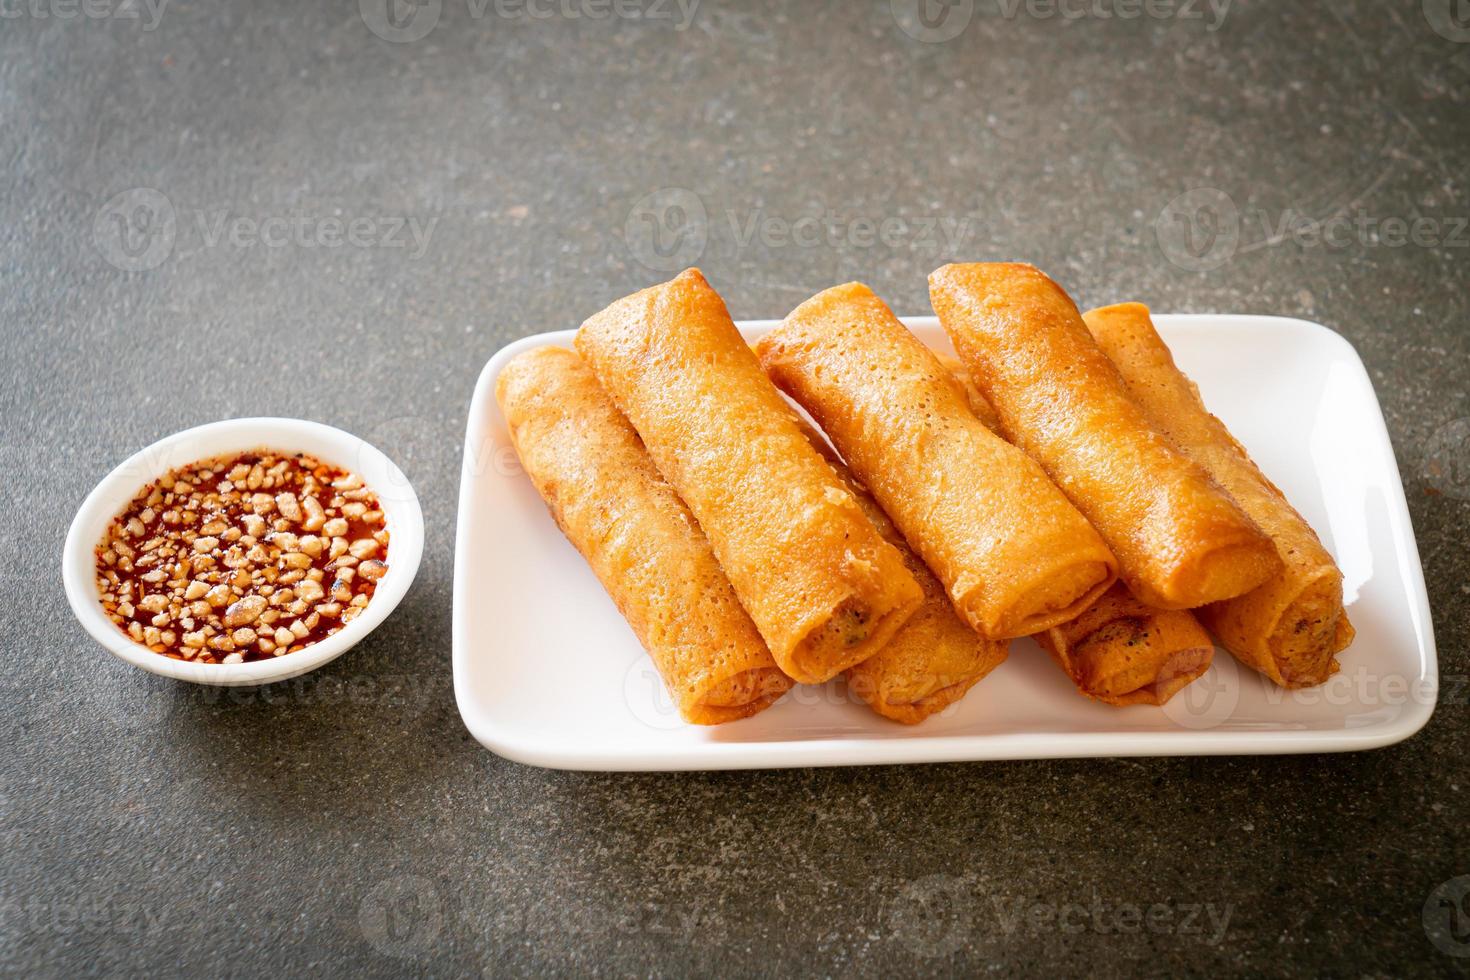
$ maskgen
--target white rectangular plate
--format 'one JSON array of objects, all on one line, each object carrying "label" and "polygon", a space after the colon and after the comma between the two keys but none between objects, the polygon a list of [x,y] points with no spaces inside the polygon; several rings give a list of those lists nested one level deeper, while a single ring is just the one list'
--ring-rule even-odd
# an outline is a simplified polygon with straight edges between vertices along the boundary
[{"label": "white rectangular plate", "polygon": [[[1113,708],[1084,699],[1032,640],[1015,641],[1008,661],[948,711],[910,728],[880,718],[847,694],[840,682],[795,689],[773,707],[750,719],[710,728],[682,724],[641,646],[582,559],[560,533],[517,461],[493,394],[498,371],[518,352],[541,345],[572,346],[572,330],[516,340],[495,355],[479,377],[470,410],[459,506],[454,597],[453,668],[457,703],[471,734],[496,753],[519,762],[556,768],[606,770],[686,770],[1100,756],[1283,753],[1368,749],[1402,740],[1424,726],[1436,702],[1438,674],[1426,591],[1397,467],[1376,397],[1357,353],[1333,331],[1306,321],[1264,316],[1192,315],[1155,318],[1182,368],[1197,381],[1207,402],[1319,533],[1341,565],[1356,642],[1341,656],[1342,672],[1321,688],[1287,693],[1219,651],[1210,672],[1163,707]],[[919,337],[940,351],[952,350],[934,317],[904,318]],[[750,341],[773,328],[776,320],[740,324]]]}]

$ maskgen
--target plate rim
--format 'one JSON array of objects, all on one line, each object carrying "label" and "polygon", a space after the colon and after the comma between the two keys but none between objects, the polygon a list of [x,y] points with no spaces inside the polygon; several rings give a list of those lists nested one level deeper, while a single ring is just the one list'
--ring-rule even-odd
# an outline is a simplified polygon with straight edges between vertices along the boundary
[{"label": "plate rim", "polygon": [[[1404,579],[1423,675],[1435,694],[1434,700],[1410,698],[1396,718],[1353,729],[1292,731],[1183,730],[1167,732],[1068,732],[1066,746],[1058,747],[1056,733],[996,733],[900,738],[741,742],[670,743],[666,749],[629,751],[582,744],[572,751],[538,741],[517,740],[515,729],[500,726],[473,703],[469,690],[467,626],[463,612],[469,600],[466,564],[470,501],[479,476],[472,462],[484,441],[495,382],[505,363],[526,349],[552,345],[570,347],[575,328],[543,332],[510,341],[495,352],[478,373],[469,406],[457,504],[452,599],[452,668],[456,705],[467,730],[481,744],[503,758],[527,765],[570,771],[684,771],[1079,758],[1268,755],[1362,751],[1397,744],[1425,727],[1438,704],[1439,665],[1426,583],[1401,476],[1387,496],[1387,516]],[[1379,442],[1397,473],[1401,473],[1375,387],[1358,352],[1344,336],[1322,324],[1300,318],[1262,314],[1199,313],[1155,314],[1154,319],[1167,327],[1192,326],[1221,319],[1313,334],[1337,346],[1365,383],[1371,395],[1373,431],[1364,435]],[[742,333],[771,330],[781,319],[735,320]],[[931,314],[898,317],[908,327],[932,328],[939,323]]]}]

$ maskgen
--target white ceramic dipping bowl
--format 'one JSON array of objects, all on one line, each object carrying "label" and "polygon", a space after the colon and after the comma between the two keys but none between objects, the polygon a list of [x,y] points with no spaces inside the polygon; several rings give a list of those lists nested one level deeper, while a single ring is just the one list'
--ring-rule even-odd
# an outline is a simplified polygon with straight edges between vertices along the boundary
[{"label": "white ceramic dipping bowl", "polygon": [[[417,496],[401,470],[380,451],[357,437],[327,425],[288,418],[244,418],[210,423],[172,435],[134,454],[106,476],[87,497],[69,528],[63,556],[63,581],[72,610],[89,634],[118,658],[154,674],[196,683],[227,686],[257,685],[283,680],[312,670],[344,654],[382,623],[405,595],[419,568],[424,538],[423,518]],[[271,659],[230,664],[191,663],[161,655],[132,640],[104,612],[96,585],[96,549],[109,525],[144,487],[174,469],[200,460],[250,451],[302,452],[359,475],[378,498],[391,539],[386,557],[388,568],[363,613],[334,634],[300,651]]]}]

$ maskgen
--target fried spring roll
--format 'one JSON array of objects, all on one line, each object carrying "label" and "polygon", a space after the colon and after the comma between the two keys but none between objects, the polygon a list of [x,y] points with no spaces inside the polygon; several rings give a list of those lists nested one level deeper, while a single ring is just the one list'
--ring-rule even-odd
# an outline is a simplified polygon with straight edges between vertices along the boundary
[{"label": "fried spring roll", "polygon": [[976,385],[968,369],[962,361],[955,357],[947,355],[939,355],[940,362],[958,382],[965,395],[971,410],[981,422],[993,431],[999,433],[1000,426],[997,414]]},{"label": "fried spring roll", "polygon": [[959,618],[942,584],[914,553],[882,509],[817,432],[803,423],[808,439],[842,479],[879,533],[898,550],[925,594],[923,604],[878,653],[844,673],[849,687],[879,715],[906,724],[917,724],[961,699],[970,689],[1006,659],[1009,642],[985,640]]},{"label": "fried spring roll", "polygon": [[1142,603],[1120,581],[1078,618],[1038,635],[1036,639],[1066,673],[1082,693],[1096,700],[1116,706],[1139,704],[1161,705],[1208,670],[1215,649],[1207,632],[1190,612],[1182,610],[1160,610]]},{"label": "fried spring roll", "polygon": [[1161,609],[1191,608],[1246,593],[1280,570],[1274,545],[1204,471],[1173,448],[1129,396],[1117,370],[1097,346],[1067,293],[1034,267],[1014,262],[945,265],[930,276],[931,300],[943,326],[988,401],[995,407],[1003,435],[1035,458],[1102,535],[1118,559],[1121,577],[1142,601]]},{"label": "fried spring roll", "polygon": [[527,351],[508,363],[498,378],[496,394],[521,463],[561,529],[587,561],[651,657],[684,720],[697,724],[717,724],[753,715],[771,704],[793,684],[780,670],[735,595],[700,528],[676,493],[661,477],[633,430],[600,388],[590,369],[572,351],[548,347]]},{"label": "fried spring roll", "polygon": [[1156,427],[1195,462],[1204,467],[1273,541],[1282,567],[1263,584],[1246,594],[1207,606],[1197,614],[1236,657],[1280,685],[1292,687],[1320,684],[1339,669],[1334,656],[1348,645],[1355,633],[1343,609],[1342,574],[1314,531],[1265,476],[1222,422],[1205,408],[1196,386],[1180,371],[1152,323],[1145,305],[1125,303],[1088,312],[1083,319],[1099,344],[1120,371],[1130,393]]},{"label": "fried spring roll", "polygon": [[775,383],[814,417],[858,477],[945,586],[954,605],[975,631],[992,640],[1029,635],[1075,617],[1101,594],[1116,577],[1116,562],[1099,535],[1030,458],[992,433],[972,414],[954,378],[867,286],[853,282],[827,290],[804,302],[756,345],[762,364]]},{"label": "fried spring roll", "polygon": [[[1212,662],[1214,649],[1211,639],[1192,613],[1181,610],[1162,610],[1143,604],[1119,581],[1076,619],[1038,634],[1036,639],[1086,696],[1114,705],[1144,704],[1161,705],[1190,682],[1202,675]],[[976,416],[991,426],[997,425],[995,412],[976,387],[966,367],[955,358],[939,358],[960,383]]]},{"label": "fried spring roll", "polygon": [[882,539],[837,476],[808,443],[797,416],[772,385],[729,316],[722,300],[697,270],[688,270],[669,282],[623,298],[585,322],[575,342],[613,400],[640,435],[656,465],[696,517],[735,590],[783,671],[800,682],[819,683],[874,655],[921,604],[924,595],[897,551]]}]

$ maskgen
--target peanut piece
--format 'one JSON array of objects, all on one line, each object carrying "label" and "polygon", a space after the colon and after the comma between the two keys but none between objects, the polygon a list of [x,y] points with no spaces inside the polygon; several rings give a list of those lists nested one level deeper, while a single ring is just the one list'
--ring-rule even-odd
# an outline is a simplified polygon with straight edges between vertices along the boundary
[{"label": "peanut piece", "polygon": [[224,619],[225,625],[231,627],[243,626],[255,622],[266,608],[267,602],[265,598],[255,595],[249,595],[231,604],[227,610]]}]

